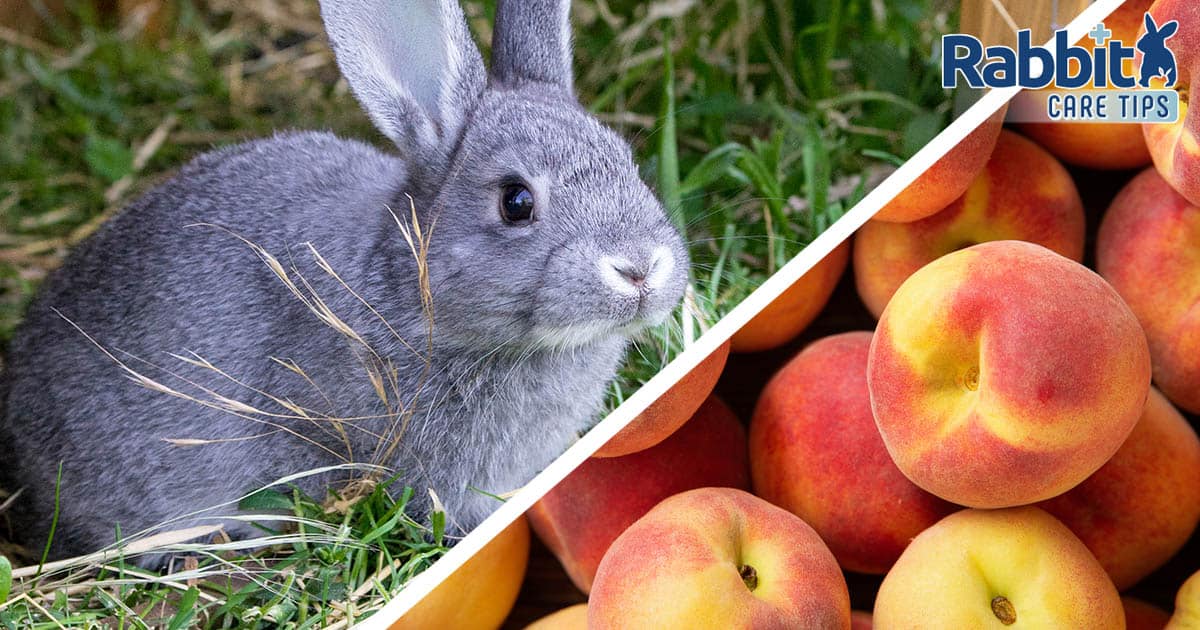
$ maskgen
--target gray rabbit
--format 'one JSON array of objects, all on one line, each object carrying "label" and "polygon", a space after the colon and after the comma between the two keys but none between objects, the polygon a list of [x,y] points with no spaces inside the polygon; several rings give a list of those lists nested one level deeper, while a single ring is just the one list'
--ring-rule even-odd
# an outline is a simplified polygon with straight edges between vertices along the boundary
[{"label": "gray rabbit", "polygon": [[[568,0],[500,0],[488,73],[456,0],[321,0],[321,11],[340,69],[377,127],[401,149],[399,158],[322,132],[286,133],[204,154],[102,226],[47,280],[12,344],[7,372],[0,384],[2,469],[7,487],[26,490],[11,514],[30,546],[42,545],[52,519],[56,480],[61,462],[61,511],[51,553],[58,557],[94,551],[115,539],[173,519],[174,529],[197,523],[193,511],[225,502],[288,474],[354,460],[381,464],[417,490],[417,516],[433,507],[432,488],[457,532],[469,530],[499,505],[491,494],[517,489],[561,452],[595,417],[632,334],[666,318],[682,297],[689,263],[683,241],[635,167],[629,145],[583,110],[573,94]],[[340,471],[300,482],[317,497],[346,474]],[[237,520],[226,527],[235,538],[254,530]]]}]

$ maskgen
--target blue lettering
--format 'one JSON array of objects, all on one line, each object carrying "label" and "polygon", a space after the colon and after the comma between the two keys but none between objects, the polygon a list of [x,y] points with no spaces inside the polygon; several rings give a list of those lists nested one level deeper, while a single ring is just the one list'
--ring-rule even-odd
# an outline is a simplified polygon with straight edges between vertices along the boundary
[{"label": "blue lettering", "polygon": [[989,87],[998,88],[1003,88],[1016,86],[1018,77],[1017,64],[1017,54],[1012,49],[1002,46],[992,46],[987,48],[988,62],[983,67],[984,80]]},{"label": "blue lettering", "polygon": [[1054,93],[1049,95],[1047,102],[1048,116],[1050,120],[1059,120],[1062,116],[1062,98],[1060,94]]},{"label": "blue lettering", "polygon": [[[1054,77],[1054,67],[1051,53],[1043,48],[1031,45],[1031,32],[1028,28],[1018,32],[1018,54],[1020,58],[1018,84],[1022,87],[1028,89],[1039,89],[1050,85]],[[1033,64],[1032,59],[1038,59],[1041,63],[1041,71],[1037,76],[1033,76]]]},{"label": "blue lettering", "polygon": [[1125,89],[1131,89],[1137,85],[1136,79],[1125,74],[1124,61],[1133,58],[1137,49],[1125,46],[1121,41],[1115,39],[1109,42],[1108,55],[1110,83],[1115,87]]},{"label": "blue lettering", "polygon": [[1100,88],[1104,88],[1108,86],[1108,80],[1106,72],[1107,68],[1107,52],[1106,48],[1097,48],[1093,50],[1094,60],[1094,74],[1093,87]]},{"label": "blue lettering", "polygon": [[[1081,47],[1069,45],[1066,31],[1058,31],[1055,36],[1057,53],[1056,66],[1056,85],[1061,88],[1072,89],[1084,87],[1091,81],[1093,72],[1091,56],[1087,50]],[[1070,62],[1073,58],[1079,65],[1079,72],[1073,75],[1070,71]]]},{"label": "blue lettering", "polygon": [[[942,42],[942,58],[943,62],[942,87],[948,89],[957,87],[957,77],[960,72],[970,88],[980,89],[986,87],[977,67],[982,60],[984,51],[982,43],[974,36],[959,34],[943,35]],[[959,51],[965,51],[965,56],[959,56]]]}]

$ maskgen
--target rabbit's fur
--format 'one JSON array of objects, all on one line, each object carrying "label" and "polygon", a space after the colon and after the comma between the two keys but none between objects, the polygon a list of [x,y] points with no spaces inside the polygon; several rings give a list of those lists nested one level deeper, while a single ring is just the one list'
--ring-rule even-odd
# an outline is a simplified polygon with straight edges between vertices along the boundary
[{"label": "rabbit's fur", "polygon": [[[51,555],[81,554],[113,542],[117,526],[124,535],[233,499],[285,475],[343,462],[342,457],[384,465],[417,490],[416,516],[432,507],[426,488],[436,491],[458,532],[470,529],[499,504],[474,488],[497,494],[516,489],[560,453],[593,420],[632,333],[665,317],[682,297],[688,263],[683,241],[637,172],[628,145],[582,110],[572,94],[567,0],[501,0],[494,37],[493,67],[488,77],[455,0],[325,0],[321,8],[341,69],[374,121],[401,148],[401,158],[323,133],[287,133],[205,154],[105,224],[46,281],[14,340],[0,394],[6,409],[0,427],[7,483],[26,492],[11,513],[27,542],[40,546],[51,522],[57,470],[62,465],[60,516]],[[253,243],[291,269],[395,371],[408,420],[394,456],[374,462],[381,434],[393,421],[362,366],[375,356],[319,320],[247,243]],[[202,387],[269,414],[229,413],[134,383],[118,361],[146,377],[206,400]],[[524,181],[536,200],[533,223],[509,224],[500,217],[501,186]],[[413,235],[418,226],[425,235],[433,326],[423,305],[418,261],[398,222]],[[327,423],[297,420],[278,400],[345,419],[350,449]],[[170,354],[202,357],[229,376],[180,361]],[[318,496],[334,479],[325,476],[301,483]],[[309,242],[339,277],[319,268]],[[247,525],[228,523],[234,537],[251,531]],[[307,379],[275,361],[294,361]],[[188,516],[172,523],[175,529],[199,522]],[[218,440],[203,446],[176,440]]]},{"label": "rabbit's fur", "polygon": [[1152,79],[1161,76],[1165,77],[1167,87],[1173,87],[1177,80],[1177,67],[1175,54],[1166,46],[1166,41],[1177,33],[1179,25],[1178,21],[1169,21],[1160,28],[1148,12],[1144,17],[1145,31],[1136,43],[1136,47],[1143,55],[1142,59],[1139,86],[1146,88],[1151,87]]}]

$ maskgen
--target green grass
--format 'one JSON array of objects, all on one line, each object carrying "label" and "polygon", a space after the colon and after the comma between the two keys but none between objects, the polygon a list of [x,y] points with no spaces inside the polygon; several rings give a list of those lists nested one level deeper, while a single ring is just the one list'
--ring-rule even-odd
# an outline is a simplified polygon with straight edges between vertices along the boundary
[{"label": "green grass", "polygon": [[194,565],[173,566],[161,574],[141,570],[125,556],[34,565],[37,574],[19,579],[11,596],[6,591],[5,566],[0,566],[0,628],[107,627],[136,628],[202,626],[207,628],[262,627],[318,628],[346,627],[379,609],[402,585],[436,561],[447,549],[444,515],[436,511],[430,523],[418,523],[404,513],[414,491],[391,488],[396,479],[388,479],[351,498],[332,495],[320,502],[294,489],[290,493],[265,488],[244,498],[237,507],[249,514],[283,513],[280,529],[263,526],[259,540],[194,544],[169,543],[144,547],[151,552],[190,552],[196,560]]},{"label": "green grass", "polygon": [[[653,2],[583,0],[575,2],[577,87],[584,104],[634,142],[638,160],[691,245],[693,292],[673,320],[640,338],[611,395],[610,405],[620,402],[838,218],[885,175],[947,124],[951,107],[930,56],[934,40],[955,21],[947,0],[729,0]],[[41,279],[102,220],[202,150],[288,128],[321,128],[387,146],[343,86],[323,40],[314,0],[238,1],[178,2],[163,37],[149,37],[90,13],[84,4],[34,42],[0,31],[0,343],[6,344]],[[148,575],[118,560],[31,577],[10,578],[0,562],[0,627],[323,627],[371,613],[408,578],[438,558],[447,544],[436,522],[416,523],[403,515],[409,490],[381,483],[356,502],[327,513],[328,502],[295,494],[260,493],[247,508],[281,508],[293,516],[292,530],[263,533],[286,541],[258,551],[209,545],[198,548],[200,563],[162,576]],[[493,2],[467,2],[472,28],[488,42]],[[16,559],[35,563],[42,550],[15,550],[0,541],[0,549]],[[0,539],[6,532],[0,507]]]}]

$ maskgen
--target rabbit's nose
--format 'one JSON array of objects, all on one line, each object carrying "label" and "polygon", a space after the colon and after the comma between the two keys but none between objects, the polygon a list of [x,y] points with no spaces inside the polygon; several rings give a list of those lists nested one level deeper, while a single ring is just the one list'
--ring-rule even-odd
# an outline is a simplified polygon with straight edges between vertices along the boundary
[{"label": "rabbit's nose", "polygon": [[599,263],[601,275],[607,285],[620,293],[635,293],[660,287],[666,281],[673,267],[673,258],[669,250],[664,247],[657,247],[640,265],[623,256],[603,256]]},{"label": "rabbit's nose", "polygon": [[599,269],[601,277],[608,286],[619,293],[633,294],[639,292],[645,283],[647,273],[643,268],[627,258],[622,256],[603,256],[599,262]]}]

